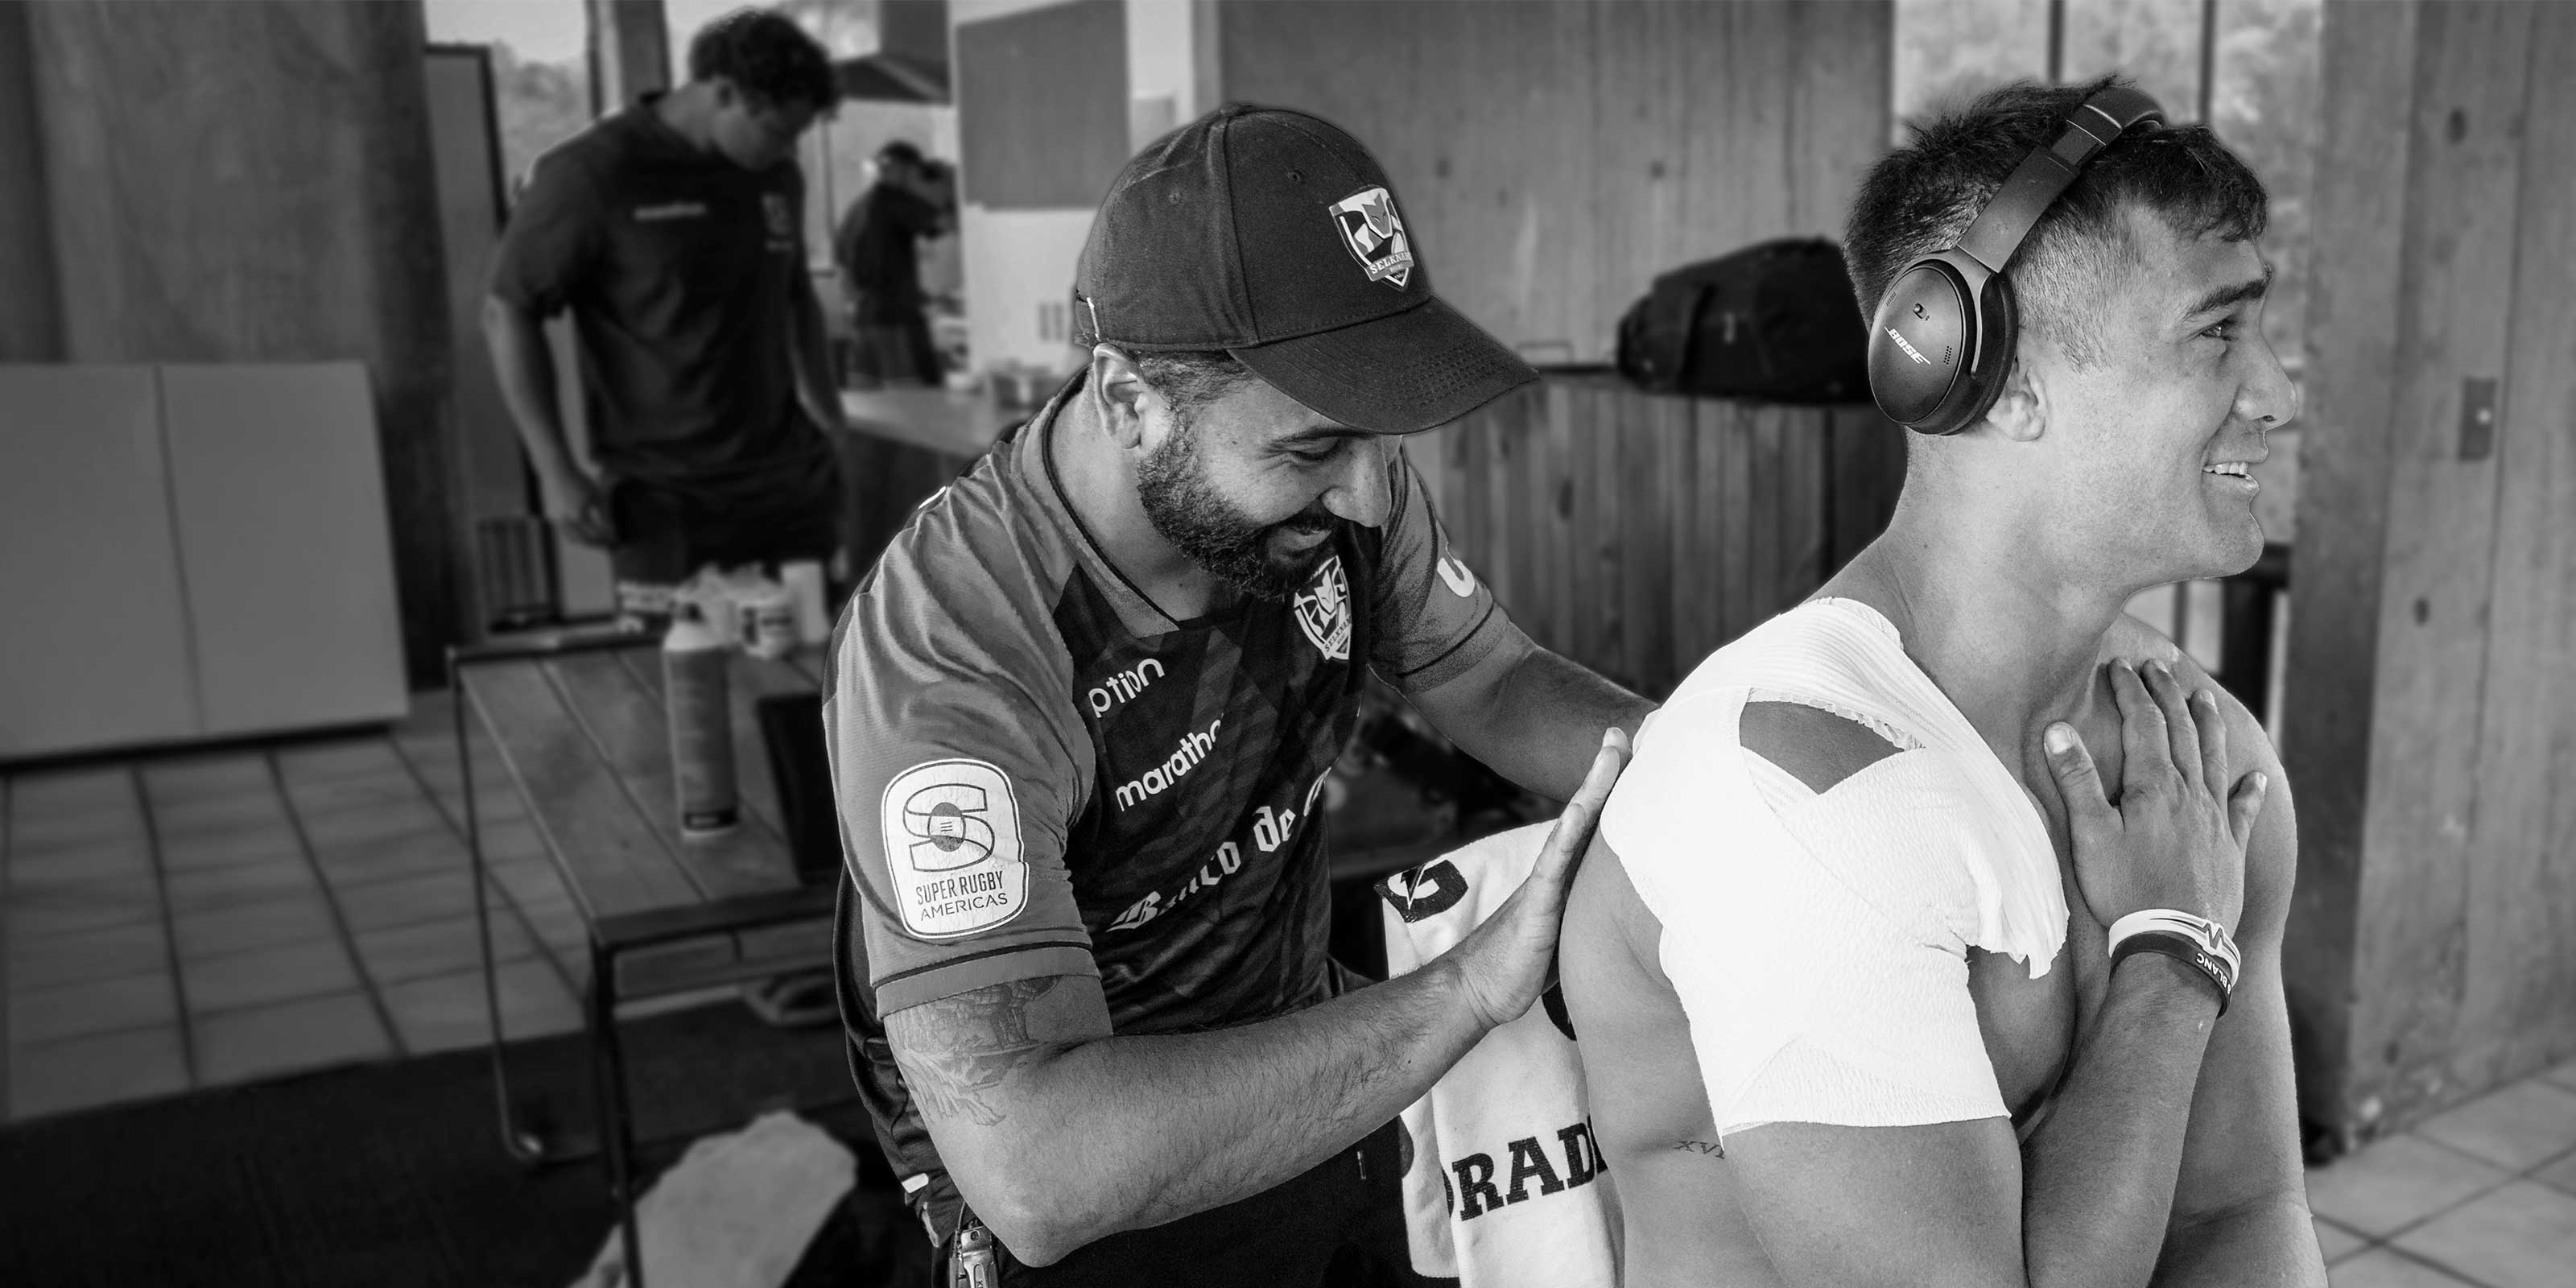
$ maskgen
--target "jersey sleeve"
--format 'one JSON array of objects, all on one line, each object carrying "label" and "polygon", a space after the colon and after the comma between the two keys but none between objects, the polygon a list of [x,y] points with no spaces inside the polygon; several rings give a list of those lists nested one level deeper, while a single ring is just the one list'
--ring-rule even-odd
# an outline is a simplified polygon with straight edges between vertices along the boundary
[{"label": "jersey sleeve", "polygon": [[1601,833],[1664,928],[1657,956],[1683,1007],[1716,1127],[1721,1134],[1779,1121],[1884,1128],[2000,1117],[2005,1113],[1970,991],[1964,932],[1973,926],[1976,892],[1952,848],[1982,835],[1961,812],[1970,806],[1912,751],[1884,760],[1796,808],[1782,813],[1727,787],[1716,757],[1749,755],[1712,739],[1674,738],[1651,722],[1601,821]]},{"label": "jersey sleeve", "polygon": [[1067,831],[1081,787],[1062,730],[1032,693],[1043,690],[994,671],[989,650],[978,663],[943,655],[941,645],[907,645],[933,630],[868,619],[888,614],[862,597],[841,634],[824,700],[824,722],[846,864],[861,899],[856,918],[877,1013],[884,1014],[997,983],[1043,976],[1098,973],[1065,866]]},{"label": "jersey sleeve", "polygon": [[1391,509],[1384,531],[1372,611],[1376,638],[1371,663],[1383,678],[1409,693],[1432,689],[1466,671],[1513,634],[1490,590],[1460,558],[1438,520],[1429,495],[1405,452],[1398,451],[1390,468]]},{"label": "jersey sleeve", "polygon": [[523,192],[511,211],[494,258],[489,285],[491,295],[543,317],[561,311],[599,256],[608,211],[595,180],[578,158],[559,149],[540,157]]}]

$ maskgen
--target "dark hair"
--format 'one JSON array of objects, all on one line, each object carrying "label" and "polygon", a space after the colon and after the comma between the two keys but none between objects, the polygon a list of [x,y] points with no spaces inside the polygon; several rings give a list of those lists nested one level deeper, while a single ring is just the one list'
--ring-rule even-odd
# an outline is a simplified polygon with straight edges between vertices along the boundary
[{"label": "dark hair", "polygon": [[725,78],[751,98],[773,105],[804,103],[819,111],[831,108],[839,99],[838,85],[826,50],[791,19],[771,10],[742,8],[712,20],[690,40],[687,63],[689,76],[694,82]]},{"label": "dark hair", "polygon": [[[2035,225],[2006,271],[2027,328],[2052,336],[2079,365],[2099,357],[2100,323],[2089,304],[2108,268],[2137,254],[2125,221],[2130,205],[2153,211],[2183,237],[2219,236],[2233,242],[2261,236],[2268,219],[2264,184],[2204,125],[2194,124],[2125,136],[2101,151]],[[1912,140],[1876,163],[1862,181],[1847,224],[1845,251],[1863,315],[1874,315],[1880,297],[1910,260],[1953,244],[1984,204],[2031,151],[2052,141],[2066,116],[2098,91],[2130,82],[2114,75],[2080,85],[2045,86],[2023,81],[1988,91],[1958,110],[1911,121]]]},{"label": "dark hair", "polygon": [[1130,354],[1143,383],[1162,396],[1185,426],[1197,409],[1221,397],[1254,378],[1250,368],[1223,350],[1142,352]]},{"label": "dark hair", "polygon": [[876,152],[876,158],[880,164],[893,161],[915,169],[924,168],[925,159],[920,150],[910,142],[896,139],[885,144]]}]

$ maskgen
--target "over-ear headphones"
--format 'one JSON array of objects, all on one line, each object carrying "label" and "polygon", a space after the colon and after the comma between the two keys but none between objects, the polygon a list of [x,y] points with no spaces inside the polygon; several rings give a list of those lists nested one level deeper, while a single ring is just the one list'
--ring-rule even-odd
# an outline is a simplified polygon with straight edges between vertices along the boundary
[{"label": "over-ear headphones", "polygon": [[1872,396],[1885,415],[1919,434],[1953,435],[1981,419],[1998,397],[2017,342],[2018,313],[2004,269],[2037,221],[2102,149],[2134,127],[2161,128],[2163,112],[2149,94],[2119,85],[2094,94],[2066,118],[2056,140],[2031,152],[1983,207],[1955,245],[1913,260],[1899,273],[1882,298],[1871,326],[1868,368]]}]

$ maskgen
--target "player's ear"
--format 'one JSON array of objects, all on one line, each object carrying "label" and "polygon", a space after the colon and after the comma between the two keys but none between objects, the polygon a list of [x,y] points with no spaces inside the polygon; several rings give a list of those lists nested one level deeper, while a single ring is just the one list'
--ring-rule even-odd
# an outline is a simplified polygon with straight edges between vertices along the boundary
[{"label": "player's ear", "polygon": [[1116,444],[1129,450],[1141,445],[1147,401],[1154,396],[1129,355],[1106,342],[1093,347],[1088,387],[1102,421]]},{"label": "player's ear", "polygon": [[2025,359],[2015,361],[2002,390],[1983,420],[2007,441],[2028,442],[2038,440],[2046,429],[2050,408],[2050,389],[2045,373],[2035,371],[2033,363]]}]

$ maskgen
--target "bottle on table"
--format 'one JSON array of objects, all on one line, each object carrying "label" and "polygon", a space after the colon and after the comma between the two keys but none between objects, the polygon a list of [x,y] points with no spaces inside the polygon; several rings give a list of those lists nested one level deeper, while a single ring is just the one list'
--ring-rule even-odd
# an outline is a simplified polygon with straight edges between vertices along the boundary
[{"label": "bottle on table", "polygon": [[684,599],[676,604],[662,647],[673,769],[682,838],[697,839],[725,834],[739,825],[739,804],[733,750],[727,662],[728,641],[707,622],[698,604]]}]

